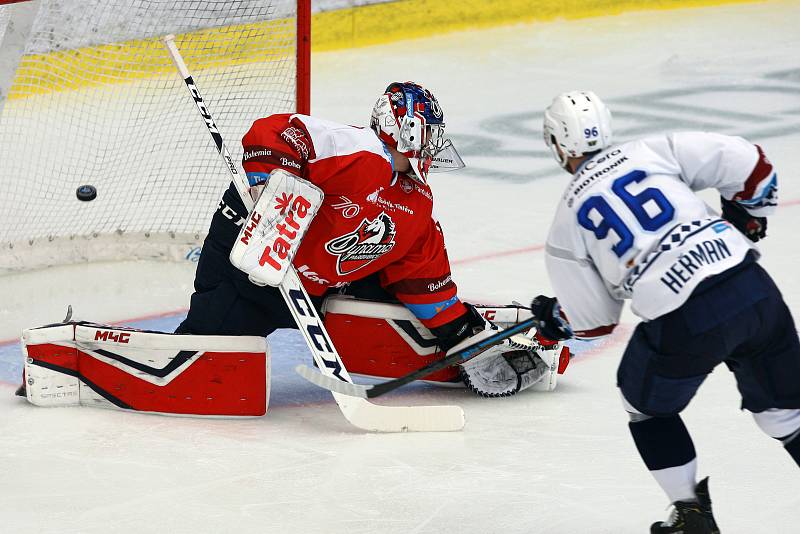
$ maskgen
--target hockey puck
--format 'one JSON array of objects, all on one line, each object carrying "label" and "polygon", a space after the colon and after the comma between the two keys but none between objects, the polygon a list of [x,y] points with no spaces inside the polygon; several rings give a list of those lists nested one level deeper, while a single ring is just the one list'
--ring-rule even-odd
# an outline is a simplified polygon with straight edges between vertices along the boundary
[{"label": "hockey puck", "polygon": [[97,196],[97,190],[94,186],[90,185],[83,185],[77,188],[76,193],[77,198],[82,201],[89,201],[94,200]]}]

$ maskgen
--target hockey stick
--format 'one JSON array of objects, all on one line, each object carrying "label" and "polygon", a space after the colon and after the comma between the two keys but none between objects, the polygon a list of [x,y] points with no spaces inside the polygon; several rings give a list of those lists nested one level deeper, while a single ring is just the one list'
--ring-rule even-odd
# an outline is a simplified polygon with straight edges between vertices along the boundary
[{"label": "hockey stick", "polygon": [[[391,407],[374,405],[363,399],[345,396],[334,392],[333,396],[345,417],[351,424],[364,430],[386,432],[417,431],[453,431],[462,429],[465,423],[463,410],[457,406],[427,406]],[[292,265],[278,288],[286,303],[313,356],[316,365],[331,379],[352,382],[328,334],[295,270]],[[252,210],[254,203],[247,191],[249,184],[243,174],[239,172],[226,147],[223,139],[174,41],[174,36],[168,35],[162,39],[188,89],[229,172],[241,199],[248,211]]]},{"label": "hockey stick", "polygon": [[474,357],[506,339],[535,327],[536,319],[531,318],[499,332],[465,348],[401,377],[372,385],[355,384],[334,379],[304,365],[295,366],[297,373],[310,382],[327,390],[349,396],[363,398],[374,398],[394,390],[413,381],[423,378],[432,373]]}]

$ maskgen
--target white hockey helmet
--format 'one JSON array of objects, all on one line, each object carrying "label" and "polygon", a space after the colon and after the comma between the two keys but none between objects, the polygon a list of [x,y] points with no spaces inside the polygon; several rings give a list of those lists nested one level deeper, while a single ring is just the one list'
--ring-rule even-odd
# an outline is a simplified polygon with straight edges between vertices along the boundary
[{"label": "white hockey helmet", "polygon": [[602,101],[591,91],[572,91],[557,96],[545,111],[543,130],[545,143],[551,150],[555,158],[562,167],[566,167],[568,157],[578,157],[601,150],[609,146],[612,140],[611,113]]},{"label": "white hockey helmet", "polygon": [[428,172],[446,171],[463,168],[464,164],[451,142],[444,136],[445,126],[443,112],[436,99],[430,91],[413,82],[396,82],[389,85],[376,102],[371,115],[370,126],[383,142],[409,158],[415,176],[422,184],[426,182]]}]

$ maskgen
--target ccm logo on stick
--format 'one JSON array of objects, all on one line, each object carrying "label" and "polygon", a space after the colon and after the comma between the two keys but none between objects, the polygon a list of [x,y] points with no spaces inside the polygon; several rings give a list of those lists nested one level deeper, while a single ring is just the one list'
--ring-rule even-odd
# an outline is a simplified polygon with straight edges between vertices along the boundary
[{"label": "ccm logo on stick", "polygon": [[95,341],[111,341],[119,343],[128,343],[130,338],[130,333],[124,332],[120,332],[97,330],[95,336]]},{"label": "ccm logo on stick", "polygon": [[281,198],[276,198],[276,209],[280,209],[284,218],[282,222],[275,225],[279,235],[270,246],[266,246],[259,260],[261,266],[268,265],[278,271],[283,270],[280,262],[287,259],[300,226],[298,222],[308,216],[311,203],[303,196],[294,197],[283,192]]}]

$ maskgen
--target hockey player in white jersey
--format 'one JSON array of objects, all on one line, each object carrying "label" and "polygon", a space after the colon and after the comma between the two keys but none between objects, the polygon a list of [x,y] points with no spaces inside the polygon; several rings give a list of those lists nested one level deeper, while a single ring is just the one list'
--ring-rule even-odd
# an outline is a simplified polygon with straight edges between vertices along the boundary
[{"label": "hockey player in white jersey", "polygon": [[[800,345],[792,316],[774,282],[758,264],[759,252],[753,243],[766,236],[767,220],[777,205],[777,177],[761,148],[741,138],[709,133],[672,133],[612,146],[611,114],[594,93],[578,91],[557,96],[544,114],[544,138],[560,165],[573,176],[561,199],[546,243],[546,264],[556,298],[537,296],[532,305],[542,333],[550,338],[593,337],[609,333],[618,324],[624,300],[631,299],[633,312],[643,319],[633,333],[619,365],[617,381],[631,420],[628,426],[641,457],[674,506],[669,519],[651,525],[651,533],[717,534],[706,479],[696,482],[696,456],[692,440],[679,415],[712,369],[724,361],[736,377],[744,409],[751,411],[760,429],[781,443],[800,466]],[[694,193],[711,187],[721,194],[722,217]]]}]

